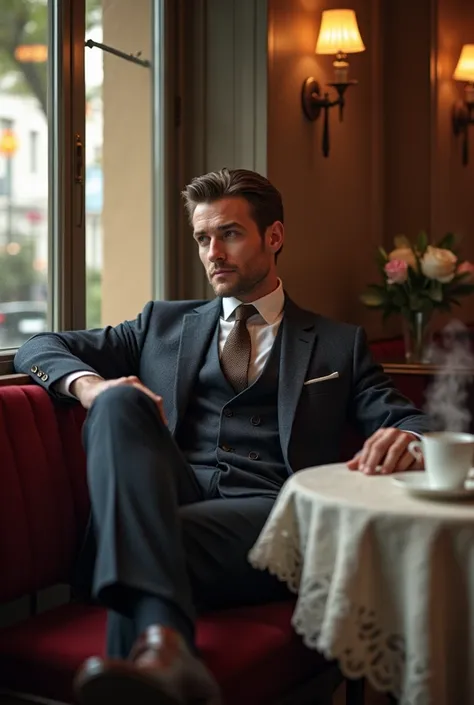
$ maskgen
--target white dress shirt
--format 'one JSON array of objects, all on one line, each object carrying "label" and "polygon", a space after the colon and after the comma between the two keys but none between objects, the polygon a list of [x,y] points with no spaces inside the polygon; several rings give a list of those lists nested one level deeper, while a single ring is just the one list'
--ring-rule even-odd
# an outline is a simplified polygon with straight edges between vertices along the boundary
[{"label": "white dress shirt", "polygon": [[[247,326],[251,341],[251,355],[248,376],[249,383],[253,382],[262,371],[269,356],[274,341],[278,332],[283,316],[284,294],[281,280],[279,278],[277,287],[273,292],[251,303],[259,311],[247,319]],[[235,322],[235,311],[242,302],[234,297],[225,297],[222,301],[222,312],[219,322],[219,344],[220,356],[229,334]],[[67,396],[73,396],[69,390],[72,383],[81,376],[94,376],[95,373],[88,371],[78,371],[65,376],[57,382],[57,392]]]},{"label": "white dress shirt", "polygon": [[[251,341],[251,353],[248,374],[249,384],[253,382],[262,371],[268,358],[279,329],[283,317],[284,295],[281,279],[276,290],[252,303],[258,312],[247,319],[247,328],[249,332]],[[238,299],[233,297],[223,298],[222,313],[220,319],[219,342],[220,356],[227,338],[235,323],[235,310],[243,303]]]}]

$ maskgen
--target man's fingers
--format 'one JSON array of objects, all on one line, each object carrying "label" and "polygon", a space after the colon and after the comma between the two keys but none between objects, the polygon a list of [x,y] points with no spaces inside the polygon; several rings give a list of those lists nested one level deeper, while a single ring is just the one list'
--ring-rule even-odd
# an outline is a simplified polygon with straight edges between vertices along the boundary
[{"label": "man's fingers", "polygon": [[380,440],[384,438],[383,437],[387,429],[379,429],[366,440],[360,452],[359,459],[359,464],[361,467],[366,465],[370,455],[373,451],[374,446],[379,444]]},{"label": "man's fingers", "polygon": [[417,462],[411,453],[406,450],[405,451],[399,460],[398,464],[395,470],[401,472],[417,468],[418,466]]},{"label": "man's fingers", "polygon": [[161,396],[156,396],[155,394],[162,421],[166,426],[168,422],[166,418],[164,409],[163,400]]},{"label": "man's fingers", "polygon": [[411,464],[413,460],[412,456],[407,451],[407,447],[409,440],[406,434],[402,433],[392,444],[389,448],[385,457],[383,460],[381,471],[384,474],[389,474],[397,470],[402,471],[406,470]]},{"label": "man's fingers", "polygon": [[348,461],[347,462],[346,464],[349,470],[359,470],[360,453],[357,453],[353,458]]},{"label": "man's fingers", "polygon": [[347,467],[351,470],[358,470],[368,475],[379,473],[388,474],[397,471],[406,471],[415,465],[414,457],[408,452],[408,445],[413,438],[412,434],[396,428],[383,428],[375,432],[364,444],[360,452],[347,462]]},{"label": "man's fingers", "polygon": [[140,390],[152,399],[156,404],[158,408],[160,416],[164,424],[167,425],[167,420],[165,415],[162,397],[154,393],[148,388],[139,381],[133,384],[136,388]]},{"label": "man's fingers", "polygon": [[378,468],[382,463],[390,446],[394,443],[399,431],[393,427],[389,429],[380,429],[366,442],[367,448],[364,449],[359,466],[360,470],[366,474],[372,474],[376,473]]}]

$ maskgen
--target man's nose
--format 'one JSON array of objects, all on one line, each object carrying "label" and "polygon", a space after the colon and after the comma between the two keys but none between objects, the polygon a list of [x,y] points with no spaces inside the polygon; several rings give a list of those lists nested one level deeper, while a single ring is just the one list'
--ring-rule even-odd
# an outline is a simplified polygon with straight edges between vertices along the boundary
[{"label": "man's nose", "polygon": [[222,243],[217,240],[211,240],[209,250],[208,256],[210,261],[213,262],[219,260],[225,259],[225,255],[224,250]]}]

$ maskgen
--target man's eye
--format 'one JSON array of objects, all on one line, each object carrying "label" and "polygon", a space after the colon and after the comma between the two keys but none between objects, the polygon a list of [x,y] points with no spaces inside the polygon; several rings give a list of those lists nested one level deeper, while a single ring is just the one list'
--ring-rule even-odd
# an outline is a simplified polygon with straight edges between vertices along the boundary
[{"label": "man's eye", "polygon": [[205,236],[198,236],[196,239],[199,245],[200,244],[202,245],[205,244],[208,240],[209,239]]},{"label": "man's eye", "polygon": [[225,237],[233,237],[237,235],[238,234],[237,231],[233,230],[229,230],[225,232]]}]

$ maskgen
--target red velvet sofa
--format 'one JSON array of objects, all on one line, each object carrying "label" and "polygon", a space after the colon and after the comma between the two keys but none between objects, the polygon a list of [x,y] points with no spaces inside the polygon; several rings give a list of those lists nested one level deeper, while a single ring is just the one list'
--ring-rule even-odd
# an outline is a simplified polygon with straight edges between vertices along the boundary
[{"label": "red velvet sofa", "polygon": [[[0,629],[0,689],[33,694],[73,703],[71,685],[74,672],[87,656],[103,652],[105,621],[104,609],[70,601],[44,611],[38,609],[38,594],[54,585],[67,585],[89,511],[89,503],[85,475],[85,459],[81,441],[81,427],[85,413],[80,406],[56,405],[42,389],[34,385],[0,387],[0,606],[27,597],[34,613],[20,622]],[[316,655],[304,646],[290,625],[293,603],[288,602],[257,607],[234,609],[208,615],[198,622],[198,643],[206,662],[222,685],[225,705],[327,705],[327,699],[317,699],[322,685],[335,688],[342,679],[335,665],[318,674]]]}]

